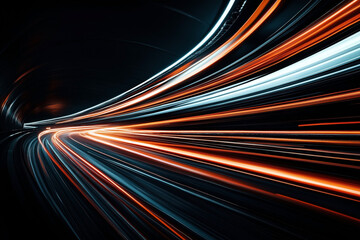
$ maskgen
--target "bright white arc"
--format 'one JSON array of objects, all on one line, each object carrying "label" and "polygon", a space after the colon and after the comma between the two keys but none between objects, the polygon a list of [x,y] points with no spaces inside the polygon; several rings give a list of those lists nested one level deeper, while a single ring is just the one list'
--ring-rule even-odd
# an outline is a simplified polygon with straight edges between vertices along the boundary
[{"label": "bright white arc", "polygon": [[[224,11],[214,26],[206,36],[192,49],[182,57],[172,64],[147,80],[132,88],[121,94],[110,99],[106,101],[91,107],[75,113],[68,115],[60,117],[42,120],[28,123],[24,123],[24,128],[30,128],[34,125],[43,124],[54,122],[68,118],[74,117],[85,112],[93,110],[107,104],[128,93],[146,84],[177,65],[199,49],[212,37],[222,24],[232,8],[236,0],[230,0],[226,7]],[[245,3],[247,1],[244,1],[244,5]]]},{"label": "bright white arc", "polygon": [[[268,94],[277,91],[284,90],[283,86],[303,80],[302,82],[296,84],[296,86],[317,80],[317,78],[307,80],[306,78],[316,75],[357,60],[360,59],[360,31],[331,46],[323,50],[293,64],[287,67],[254,80],[246,82],[242,84],[235,84],[231,87],[227,87],[207,93],[160,106],[139,111],[137,113],[145,117],[190,109],[195,109],[204,106],[211,106],[214,104],[224,104],[234,99],[238,101],[257,97],[259,93],[266,91]],[[147,111],[154,111],[151,113],[144,115]]]}]

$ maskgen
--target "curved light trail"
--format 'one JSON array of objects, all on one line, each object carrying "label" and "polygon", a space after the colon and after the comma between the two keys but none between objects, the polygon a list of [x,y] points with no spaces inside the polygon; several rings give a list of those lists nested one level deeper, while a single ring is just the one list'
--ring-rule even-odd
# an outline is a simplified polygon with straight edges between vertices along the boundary
[{"label": "curved light trail", "polygon": [[[121,239],[253,239],[294,239],[327,238],[331,236],[349,236],[360,230],[360,116],[358,112],[360,96],[359,80],[360,66],[360,1],[342,1],[329,7],[322,1],[305,1],[300,9],[296,9],[288,1],[274,0],[259,1],[253,12],[245,14],[242,9],[249,2],[231,0],[214,26],[202,41],[186,55],[158,74],[134,88],[110,100],[72,115],[24,124],[29,130],[22,136],[26,162],[41,192],[78,238],[93,238],[90,232],[98,230],[91,216],[100,216]],[[231,12],[239,16],[230,22]],[[232,25],[224,29],[224,23]],[[221,36],[210,41],[221,32]]]}]

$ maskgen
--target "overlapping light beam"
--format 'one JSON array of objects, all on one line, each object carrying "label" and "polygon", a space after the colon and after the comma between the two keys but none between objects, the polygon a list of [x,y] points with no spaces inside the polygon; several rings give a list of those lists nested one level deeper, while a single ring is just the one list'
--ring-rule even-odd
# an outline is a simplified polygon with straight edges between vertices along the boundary
[{"label": "overlapping light beam", "polygon": [[[358,177],[360,166],[360,137],[358,112],[352,110],[360,98],[360,85],[353,81],[360,69],[360,33],[356,27],[360,17],[360,1],[345,1],[307,26],[263,52],[255,51],[238,61],[214,70],[214,66],[231,55],[253,35],[257,33],[285,3],[264,0],[237,31],[207,55],[196,57],[162,77],[137,87],[117,101],[86,114],[73,116],[59,122],[59,127],[40,132],[37,142],[33,141],[27,146],[38,150],[28,157],[33,174],[43,193],[76,233],[82,230],[76,220],[82,218],[85,210],[69,211],[67,206],[57,199],[63,182],[69,182],[113,228],[122,238],[192,238],[217,239],[225,236],[231,238],[240,232],[235,229],[222,229],[214,219],[220,216],[226,223],[237,222],[238,226],[251,226],[250,221],[283,235],[296,238],[305,234],[295,226],[284,224],[287,220],[282,211],[296,212],[309,211],[319,220],[310,224],[327,232],[323,216],[336,224],[360,227],[360,181]],[[61,196],[67,200],[76,196],[75,191]],[[300,21],[307,15],[298,13],[292,20]],[[321,7],[320,1],[315,1],[310,10]],[[309,230],[304,217],[302,227]],[[287,31],[279,31],[278,37]],[[266,48],[267,42],[259,48]],[[340,78],[344,84],[337,84]],[[215,214],[211,207],[218,209]]]},{"label": "overlapping light beam", "polygon": [[[209,67],[240,44],[256,30],[270,15],[277,8],[280,1],[276,1],[264,15],[260,15],[270,1],[263,1],[246,23],[225,43],[213,52],[197,61],[193,62],[183,70],[182,68],[179,73],[171,74],[155,85],[147,85],[144,91],[139,88],[138,92],[111,107],[105,109],[94,113],[64,121],[66,122],[79,120],[94,117],[117,116],[126,112],[132,112],[144,108],[148,111],[152,109],[151,106],[159,105],[163,108],[167,107],[166,103],[171,101],[170,107],[183,104],[183,102],[177,102],[178,99],[185,96],[184,103],[193,100],[188,97],[195,93],[194,101],[202,101],[199,97],[199,93],[215,88],[215,96],[225,94],[236,91],[243,88],[247,90],[252,86],[261,83],[260,87],[271,90],[271,86],[264,86],[263,83],[272,84],[275,82],[281,82],[285,84],[311,76],[316,76],[317,73],[325,72],[329,69],[334,69],[338,66],[357,60],[359,55],[358,50],[359,35],[357,34],[306,59],[284,69],[278,71],[269,76],[252,81],[244,86],[241,82],[223,89],[217,89],[222,85],[241,80],[243,77],[268,67],[285,60],[295,54],[305,50],[317,43],[325,40],[343,29],[351,26],[360,20],[360,7],[357,1],[352,1],[339,7],[334,11],[325,16],[317,22],[282,43],[274,49],[253,60],[241,65],[234,70],[228,71],[195,87],[185,88],[176,94],[174,93],[169,96],[136,107],[121,111],[118,111],[142,102],[159,94],[190,78],[196,74]],[[277,81],[270,81],[268,80],[281,78]],[[287,78],[288,74],[292,74],[292,78]],[[207,93],[206,96],[212,98],[211,94]],[[244,94],[237,93],[237,97]],[[328,75],[324,75],[323,78],[328,77]],[[201,104],[208,104],[205,101]],[[155,107],[154,111],[159,111]],[[259,20],[255,21],[260,16]]]}]

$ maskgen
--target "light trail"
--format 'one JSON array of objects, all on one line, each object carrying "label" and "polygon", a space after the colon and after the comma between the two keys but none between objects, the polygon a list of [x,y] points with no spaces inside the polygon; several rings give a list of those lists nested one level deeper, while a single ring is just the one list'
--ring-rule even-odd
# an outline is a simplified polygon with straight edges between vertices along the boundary
[{"label": "light trail", "polygon": [[[248,2],[229,1],[219,19],[201,42],[183,57],[152,78],[116,97],[105,102],[71,115],[25,124],[25,128],[53,124],[25,143],[27,163],[40,189],[57,213],[61,216],[76,235],[85,227],[78,220],[90,221],[86,214],[99,214],[123,239],[217,239],[237,237],[248,229],[261,227],[277,236],[285,236],[292,239],[308,238],[314,230],[321,230],[321,236],[331,236],[335,230],[331,224],[353,230],[358,229],[360,222],[360,151],[360,138],[358,106],[360,98],[358,79],[360,70],[360,1],[344,1],[329,8],[323,1],[315,1],[311,8],[291,8],[288,2],[263,0],[253,7],[246,20],[241,13]],[[234,6],[240,6],[240,15],[227,32],[207,49],[205,47],[219,31],[234,10]],[[4,110],[11,96],[7,96],[2,106]],[[291,30],[283,27],[295,21]],[[253,231],[254,236],[262,237],[261,233]],[[257,44],[254,39],[264,38]],[[315,16],[316,10],[323,14]],[[320,11],[323,3],[326,10]],[[259,43],[261,48],[254,50]],[[68,204],[74,200],[74,206]],[[287,17],[280,19],[278,15]]]}]

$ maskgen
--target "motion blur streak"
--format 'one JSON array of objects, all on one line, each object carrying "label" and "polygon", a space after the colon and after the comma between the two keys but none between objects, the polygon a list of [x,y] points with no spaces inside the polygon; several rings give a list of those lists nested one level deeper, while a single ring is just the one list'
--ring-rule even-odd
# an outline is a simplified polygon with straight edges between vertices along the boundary
[{"label": "motion blur streak", "polygon": [[[251,3],[244,1],[229,1],[222,15],[205,39],[192,51],[157,75],[119,96],[75,114],[24,124],[24,133],[14,139],[14,144],[22,144],[26,162],[37,185],[51,206],[78,238],[171,239],[318,239],[338,237],[346,239],[360,230],[360,117],[358,109],[360,102],[360,33],[359,29],[360,1],[327,1],[317,0],[299,1],[264,0]],[[2,104],[2,110],[11,115],[11,93]]]},{"label": "motion blur streak", "polygon": [[[222,83],[228,83],[247,75],[249,71],[253,72],[273,65],[277,61],[282,61],[293,55],[310,47],[316,43],[322,41],[344,28],[352,25],[360,20],[359,10],[360,6],[356,5],[356,1],[353,1],[339,9],[325,18],[317,24],[301,32],[280,45],[275,49],[256,59],[240,66],[232,71],[226,72],[218,77],[211,80],[202,85],[188,89],[182,88],[180,92],[169,96],[163,100],[154,101],[157,103],[175,99],[180,97],[204,90],[208,91],[214,87],[218,87]],[[115,111],[123,108],[138,101],[139,100],[133,100],[131,101],[127,101],[123,104],[89,115],[92,117]],[[240,37],[236,44],[233,44],[231,48],[226,50],[226,53],[231,50],[243,41],[244,38],[250,34],[255,29],[251,28],[246,34],[242,34],[242,28],[245,28],[250,19],[245,24],[232,38]],[[186,78],[192,77],[185,73],[193,68],[188,67],[189,70],[183,71],[179,74],[179,77]],[[278,5],[275,3],[268,13],[269,15]],[[154,95],[163,90],[154,90],[150,92]],[[316,56],[312,58],[316,58],[318,62],[322,61]],[[205,56],[204,59],[208,60],[210,56]],[[225,47],[220,47],[217,51],[222,50]],[[169,88],[167,82],[164,88]],[[260,5],[257,11],[262,9]],[[199,61],[202,65],[204,60]],[[304,62],[309,62],[311,65],[311,61],[308,60]],[[148,107],[151,103],[151,102],[145,106]],[[256,11],[252,17],[256,16]],[[256,26],[260,25],[261,21]],[[296,71],[302,74],[299,70]],[[142,98],[147,98],[146,95]],[[221,56],[226,54],[224,52]],[[349,19],[353,14],[354,16]],[[73,120],[79,119],[78,117]],[[358,39],[356,43],[360,41]],[[199,98],[197,95],[195,98]],[[221,92],[217,94],[222,94]]]}]

